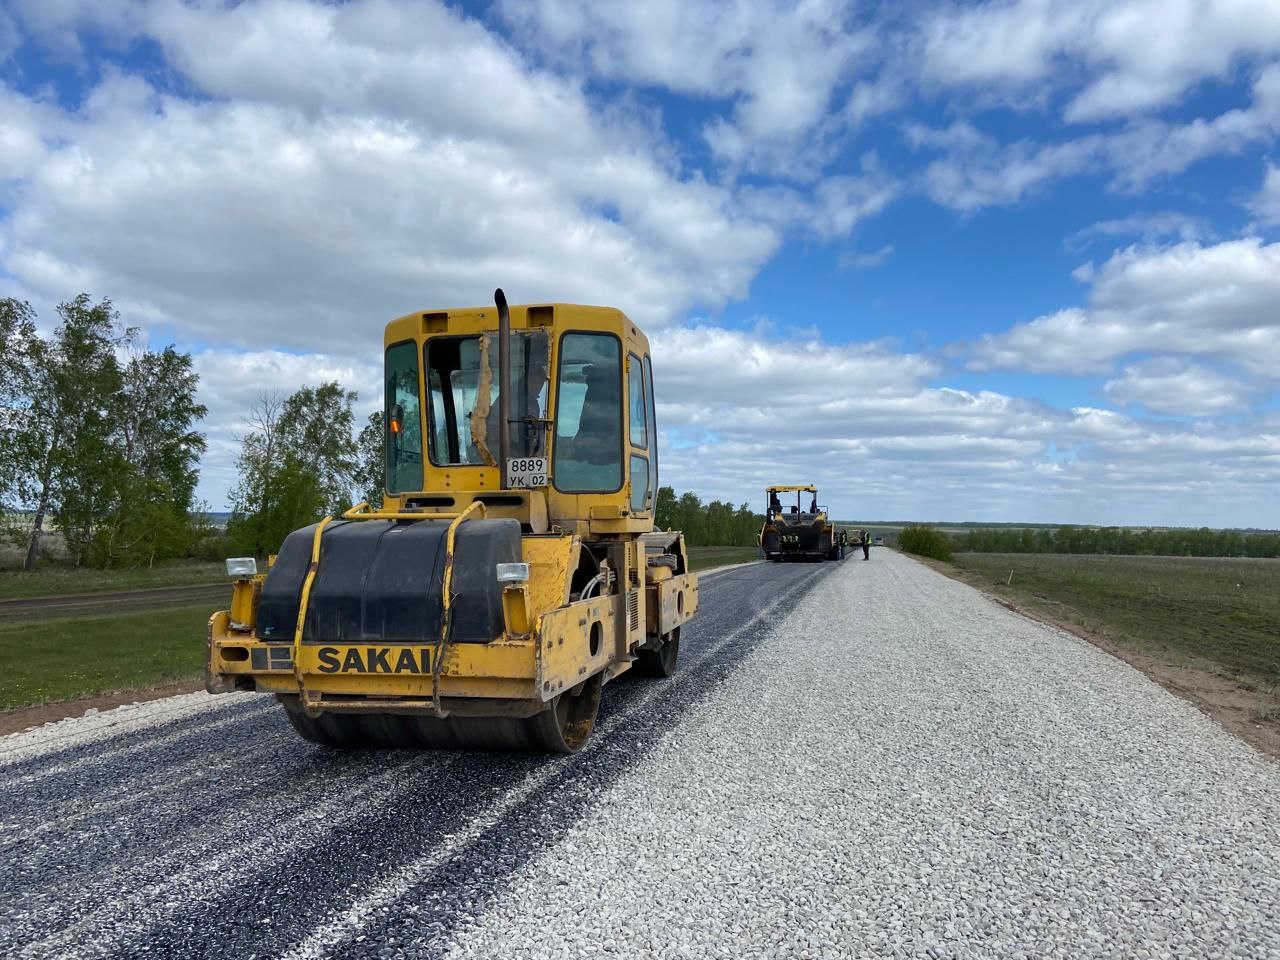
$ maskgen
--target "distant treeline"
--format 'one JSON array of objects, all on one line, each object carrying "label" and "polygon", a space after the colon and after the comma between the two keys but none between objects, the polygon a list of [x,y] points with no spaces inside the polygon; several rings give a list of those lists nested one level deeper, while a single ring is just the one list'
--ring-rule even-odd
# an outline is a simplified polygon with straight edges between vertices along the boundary
[{"label": "distant treeline", "polygon": [[898,536],[898,545],[903,551],[948,562],[952,559],[953,538],[929,526],[912,525],[903,529]]},{"label": "distant treeline", "polygon": [[972,552],[1094,554],[1169,556],[1280,558],[1280,532],[1249,533],[1235,530],[1191,529],[1150,529],[1123,527],[1087,527],[1067,526],[1054,529],[977,529],[949,536],[954,550]]},{"label": "distant treeline", "polygon": [[677,495],[672,487],[664,486],[659,488],[655,508],[655,526],[665,530],[679,530],[684,532],[686,543],[691,546],[756,546],[764,518],[762,514],[754,513],[745,502],[737,507],[728,502],[716,500],[704,504],[696,494],[687,492]]}]

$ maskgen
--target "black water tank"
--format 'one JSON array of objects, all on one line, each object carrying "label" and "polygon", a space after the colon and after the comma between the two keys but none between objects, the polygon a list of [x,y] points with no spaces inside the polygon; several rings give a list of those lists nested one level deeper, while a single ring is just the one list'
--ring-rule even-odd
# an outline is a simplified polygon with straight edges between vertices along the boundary
[{"label": "black water tank", "polygon": [[[333,522],[323,532],[320,561],[309,599],[303,634],[306,643],[351,643],[412,644],[438,641],[443,621],[442,595],[448,521],[368,521]],[[512,519],[466,521],[457,528],[452,586],[454,601],[450,642],[489,642],[502,634],[501,585],[496,581],[496,563],[520,561],[520,524]],[[263,585],[258,608],[256,634],[264,640],[293,640],[302,587],[309,565],[315,529],[314,525],[289,534]]]}]

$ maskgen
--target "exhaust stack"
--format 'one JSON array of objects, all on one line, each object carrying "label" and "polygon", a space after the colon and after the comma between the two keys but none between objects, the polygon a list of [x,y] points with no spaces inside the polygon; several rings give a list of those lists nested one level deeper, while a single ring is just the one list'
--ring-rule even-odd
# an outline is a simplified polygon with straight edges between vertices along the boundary
[{"label": "exhaust stack", "polygon": [[503,490],[509,489],[508,474],[508,464],[510,456],[510,405],[511,383],[510,317],[507,300],[502,289],[498,288],[493,292],[498,314],[498,352],[499,396],[498,401],[500,485]]}]

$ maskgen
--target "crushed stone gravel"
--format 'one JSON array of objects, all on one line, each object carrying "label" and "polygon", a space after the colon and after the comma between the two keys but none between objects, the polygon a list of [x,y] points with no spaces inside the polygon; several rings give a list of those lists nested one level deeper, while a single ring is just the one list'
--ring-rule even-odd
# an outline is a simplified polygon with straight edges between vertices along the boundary
[{"label": "crushed stone gravel", "polygon": [[687,715],[555,845],[530,862],[485,911],[458,931],[447,957],[545,958],[595,956],[710,957],[1229,957],[1273,960],[1280,957],[1280,768],[1123,663],[1069,635],[1015,615],[973,591],[899,555],[877,550],[874,563],[846,562],[760,645],[724,685]]},{"label": "crushed stone gravel", "polygon": [[238,706],[245,699],[266,700],[270,698],[259,695],[243,695],[237,698],[215,697],[203,691],[152,700],[130,703],[102,711],[90,707],[83,715],[41,724],[19,732],[0,737],[0,769],[35,757],[47,757],[55,752],[75,750],[182,719]]}]

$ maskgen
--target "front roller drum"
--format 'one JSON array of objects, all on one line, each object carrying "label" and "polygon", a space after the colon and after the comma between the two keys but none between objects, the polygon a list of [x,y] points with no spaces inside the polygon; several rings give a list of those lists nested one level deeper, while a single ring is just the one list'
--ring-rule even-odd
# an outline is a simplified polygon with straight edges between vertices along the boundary
[{"label": "front roller drum", "polygon": [[297,695],[277,695],[294,730],[304,739],[324,746],[342,749],[424,749],[573,753],[581,749],[593,731],[600,702],[602,676],[598,674],[572,690],[558,696],[548,709],[528,718],[452,716],[440,718],[427,714],[325,712],[311,717],[302,708]]}]

